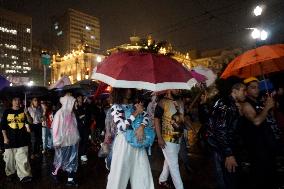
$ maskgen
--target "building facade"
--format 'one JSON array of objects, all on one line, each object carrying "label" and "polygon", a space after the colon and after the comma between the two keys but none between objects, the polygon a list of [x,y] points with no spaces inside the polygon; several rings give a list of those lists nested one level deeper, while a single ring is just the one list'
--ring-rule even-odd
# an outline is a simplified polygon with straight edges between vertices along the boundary
[{"label": "building facade", "polygon": [[78,81],[86,79],[90,79],[93,70],[96,66],[99,63],[105,58],[103,55],[92,53],[88,47],[89,46],[79,46],[77,50],[74,50],[70,53],[63,56],[60,56],[60,53],[53,55],[52,59],[51,70],[51,83],[55,83],[58,80],[63,76],[68,76],[72,84]]},{"label": "building facade", "polygon": [[12,78],[19,81],[23,80],[20,78],[25,78],[24,80],[29,80],[29,77],[32,70],[31,66],[32,60],[32,18],[27,16],[10,11],[0,8],[0,74]]},{"label": "building facade", "polygon": [[57,17],[52,17],[52,28],[51,28],[53,35],[54,51],[58,52],[61,54],[67,54],[72,52],[72,50],[77,48],[81,44],[87,44],[92,50],[96,50],[100,49],[100,24],[98,18],[84,13],[73,9],[68,9],[64,15]]},{"label": "building facade", "polygon": [[[243,52],[243,49],[239,48],[233,49],[217,49],[205,51],[199,52],[201,51],[194,50],[184,53],[174,50],[171,44],[167,44],[159,48],[158,54],[167,54],[182,64],[185,68],[191,69],[195,67],[200,66],[212,69],[216,74],[220,73],[227,64],[237,56]],[[135,36],[130,38],[130,43],[123,44],[114,48],[107,50],[108,55],[109,54],[120,51],[139,51],[148,47],[142,46],[146,44],[142,41],[139,37]],[[149,46],[155,42],[150,35],[147,40],[147,45]]]}]

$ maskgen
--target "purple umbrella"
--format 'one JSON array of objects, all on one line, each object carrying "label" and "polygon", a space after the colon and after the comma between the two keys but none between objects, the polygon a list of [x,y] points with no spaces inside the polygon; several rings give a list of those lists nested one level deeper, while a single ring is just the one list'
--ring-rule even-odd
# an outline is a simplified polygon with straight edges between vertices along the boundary
[{"label": "purple umbrella", "polygon": [[5,87],[9,86],[10,84],[10,82],[4,77],[0,75],[0,90],[1,90]]}]

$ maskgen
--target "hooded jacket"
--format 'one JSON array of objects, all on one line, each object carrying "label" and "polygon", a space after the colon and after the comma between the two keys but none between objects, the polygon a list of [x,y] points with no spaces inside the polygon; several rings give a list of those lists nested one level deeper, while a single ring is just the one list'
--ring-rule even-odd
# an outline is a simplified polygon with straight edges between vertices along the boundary
[{"label": "hooded jacket", "polygon": [[79,139],[80,139],[79,134],[77,127],[77,123],[75,115],[73,111],[73,107],[75,102],[75,98],[71,96],[67,95],[64,95],[66,96],[60,98],[60,102],[63,106],[57,111],[55,115],[52,123],[53,141],[54,146],[64,147],[67,146],[71,146],[77,143],[78,143]]}]

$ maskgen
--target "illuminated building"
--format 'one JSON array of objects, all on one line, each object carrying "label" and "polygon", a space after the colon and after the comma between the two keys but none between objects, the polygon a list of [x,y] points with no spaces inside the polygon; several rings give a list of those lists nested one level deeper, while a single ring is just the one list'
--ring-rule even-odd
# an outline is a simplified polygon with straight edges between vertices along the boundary
[{"label": "illuminated building", "polygon": [[101,62],[104,58],[104,56],[99,54],[92,53],[89,48],[88,46],[79,46],[77,50],[73,50],[72,52],[60,57],[60,53],[53,55],[52,59],[51,70],[51,82],[53,83],[55,82],[63,76],[68,76],[70,79],[72,83],[74,83],[81,80],[88,79],[90,78],[93,70],[97,64]]},{"label": "illuminated building", "polygon": [[52,38],[53,44],[55,49],[52,49],[56,52],[59,52],[60,54],[64,54],[72,52],[72,50],[77,48],[81,44],[87,44],[92,51],[100,49],[100,24],[98,18],[73,9],[68,9],[63,16],[55,17],[52,18]]},{"label": "illuminated building", "polygon": [[0,8],[0,74],[3,75],[13,77],[18,77],[18,81],[22,80],[21,78],[25,78],[24,80],[29,80],[29,77],[32,70],[31,66],[32,58],[32,18],[27,16],[10,11]]},{"label": "illuminated building", "polygon": [[[194,50],[184,53],[174,50],[171,44],[165,43],[165,45],[160,47],[158,51],[159,54],[167,54],[171,56],[171,57],[179,62],[184,66],[189,69],[199,66],[207,67],[211,69],[216,73],[220,72],[224,65],[228,64],[232,60],[238,55],[242,53],[242,49],[237,48],[237,49],[228,50],[224,49],[218,49],[205,51],[201,52]],[[155,42],[150,35],[145,42],[139,38],[140,37],[135,36],[130,38],[130,43],[120,45],[111,49],[107,50],[107,53],[110,54],[114,52],[123,51],[137,51],[142,49],[146,49],[153,44],[155,45]]]}]

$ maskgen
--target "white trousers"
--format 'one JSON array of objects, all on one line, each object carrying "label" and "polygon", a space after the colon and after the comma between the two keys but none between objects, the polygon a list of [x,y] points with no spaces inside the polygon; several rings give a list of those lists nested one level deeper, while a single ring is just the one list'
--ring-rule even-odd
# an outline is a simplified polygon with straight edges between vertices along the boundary
[{"label": "white trousers", "polygon": [[107,189],[126,189],[129,180],[130,178],[131,188],[134,189],[154,189],[153,179],[149,162],[146,152],[145,148],[135,148],[128,144],[123,134],[119,133],[116,137],[113,146],[113,150],[111,166],[110,171],[108,178]]},{"label": "white trousers", "polygon": [[24,177],[31,176],[31,168],[28,159],[28,146],[26,146],[22,147],[9,149],[5,149],[4,156],[4,160],[6,164],[5,171],[7,176],[17,173],[17,174],[21,181]]},{"label": "white trousers", "polygon": [[163,182],[167,181],[170,173],[173,181],[173,183],[176,189],[183,189],[183,183],[180,174],[178,160],[178,154],[180,149],[180,145],[175,143],[167,142],[166,141],[166,145],[164,149],[162,149],[165,159],[164,163],[163,170],[159,178],[159,182]]}]

